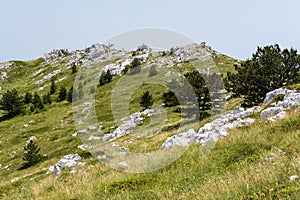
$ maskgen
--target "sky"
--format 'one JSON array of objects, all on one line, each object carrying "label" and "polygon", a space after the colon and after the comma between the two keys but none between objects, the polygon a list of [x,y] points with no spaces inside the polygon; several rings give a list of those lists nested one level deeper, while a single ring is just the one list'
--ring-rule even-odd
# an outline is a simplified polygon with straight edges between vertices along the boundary
[{"label": "sky", "polygon": [[210,0],[205,1],[199,0],[153,0],[149,1],[137,0],[51,0],[46,1],[36,0],[0,0],[0,62],[11,60],[31,60],[42,56],[53,49],[66,48],[70,50],[82,49],[95,43],[103,43],[112,37],[120,33],[140,28],[151,27],[172,30],[180,33],[190,38],[197,43],[204,41],[214,49],[225,54],[241,60],[249,58],[256,51],[257,47],[278,43],[283,48],[295,48],[300,51],[300,11],[300,0]]}]

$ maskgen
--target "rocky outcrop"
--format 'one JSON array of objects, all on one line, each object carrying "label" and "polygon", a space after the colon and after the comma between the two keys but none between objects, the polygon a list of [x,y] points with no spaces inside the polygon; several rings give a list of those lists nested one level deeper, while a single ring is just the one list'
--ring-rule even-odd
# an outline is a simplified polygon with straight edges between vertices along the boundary
[{"label": "rocky outcrop", "polygon": [[82,158],[77,154],[70,154],[65,156],[55,165],[50,167],[48,171],[47,170],[47,174],[49,173],[53,173],[55,175],[59,175],[61,172],[63,168],[78,167],[83,166],[86,164],[82,162],[77,162]]},{"label": "rocky outcrop", "polygon": [[60,57],[62,57],[71,53],[69,51],[68,49],[55,49],[50,52],[45,54],[44,53],[44,58],[47,60],[56,59]]},{"label": "rocky outcrop", "polygon": [[[203,145],[204,144],[210,141],[216,141],[221,138],[227,135],[227,130],[233,129],[237,127],[241,127],[246,126],[255,122],[255,119],[246,117],[251,114],[260,112],[261,108],[262,107],[256,106],[246,110],[241,107],[237,107],[227,113],[227,114],[220,117],[211,122],[206,124],[202,127],[201,127],[197,133],[193,130],[169,137],[162,145],[162,148],[167,148],[173,146],[186,146],[193,142],[195,142]],[[300,92],[286,89],[277,89],[267,94],[264,103],[267,104],[271,103],[277,95],[281,94],[285,95],[283,100],[273,104],[273,106],[265,109],[260,113],[260,117],[269,121],[274,121],[286,118],[286,110],[296,106],[300,106]]]},{"label": "rocky outcrop", "polygon": [[154,110],[152,109],[147,109],[141,112],[137,112],[129,116],[127,121],[117,128],[113,133],[105,134],[102,138],[103,141],[112,141],[118,138],[128,134],[132,131],[129,130],[137,125],[142,123],[144,118],[141,115],[151,116],[154,112]]},{"label": "rocky outcrop", "polygon": [[286,117],[286,110],[291,109],[289,108],[295,107],[300,105],[300,92],[286,89],[280,89],[282,88],[278,89],[268,93],[265,98],[264,103],[271,103],[277,95],[281,94],[285,96],[284,97],[283,100],[276,103],[272,104],[272,107],[267,108],[261,112],[260,117],[265,119],[269,121],[274,121],[278,120],[283,119]]}]

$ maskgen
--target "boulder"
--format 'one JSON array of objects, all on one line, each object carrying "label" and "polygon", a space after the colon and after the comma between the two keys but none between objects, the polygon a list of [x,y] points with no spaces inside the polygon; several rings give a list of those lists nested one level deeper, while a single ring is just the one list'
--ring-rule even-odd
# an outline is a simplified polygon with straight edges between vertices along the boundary
[{"label": "boulder", "polygon": [[180,133],[179,135],[175,135],[167,138],[167,140],[163,143],[161,148],[164,149],[164,148],[168,148],[172,146],[186,146],[190,145],[191,142],[194,141],[196,133],[194,129],[190,129],[186,132]]},{"label": "boulder", "polygon": [[280,88],[278,89],[277,89],[266,94],[266,96],[264,100],[264,103],[267,104],[273,101],[273,100],[277,95],[282,94],[286,95],[287,93],[291,92],[291,90]]},{"label": "boulder", "polygon": [[260,115],[261,118],[268,118],[273,117],[283,111],[283,108],[281,107],[272,107],[268,108],[262,111]]}]

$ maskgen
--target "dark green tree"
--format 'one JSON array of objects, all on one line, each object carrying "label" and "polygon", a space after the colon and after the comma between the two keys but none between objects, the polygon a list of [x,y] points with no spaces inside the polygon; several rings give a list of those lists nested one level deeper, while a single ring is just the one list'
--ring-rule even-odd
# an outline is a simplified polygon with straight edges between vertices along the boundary
[{"label": "dark green tree", "polygon": [[54,94],[56,92],[56,88],[55,81],[52,77],[51,81],[50,90],[50,95]]},{"label": "dark green tree", "polygon": [[7,90],[3,95],[1,100],[0,101],[0,109],[8,112],[8,115],[13,116],[20,113],[23,109],[24,101],[23,102],[23,97],[21,97],[16,89],[11,89],[13,90]]},{"label": "dark green tree", "polygon": [[49,91],[48,93],[44,94],[43,97],[43,103],[46,104],[51,104],[52,102],[51,96]]},{"label": "dark green tree", "polygon": [[155,65],[152,65],[149,72],[149,77],[151,77],[157,75],[158,73],[157,69]]},{"label": "dark green tree", "polygon": [[165,92],[162,97],[163,99],[163,103],[164,103],[166,107],[171,107],[179,105],[179,102],[177,98],[173,92],[171,91],[167,91],[169,92]]},{"label": "dark green tree", "polygon": [[107,72],[103,72],[100,77],[99,81],[99,85],[102,86],[107,83],[110,83],[111,82],[113,77],[112,76],[111,72],[108,70]]},{"label": "dark green tree", "polygon": [[39,154],[40,148],[38,146],[34,141],[30,140],[30,142],[24,146],[23,160],[25,161],[22,168],[27,168],[32,166],[36,164],[42,160],[42,156]]},{"label": "dark green tree", "polygon": [[262,47],[258,47],[257,52],[253,54],[251,59],[246,60],[239,65],[235,65],[236,73],[228,73],[224,80],[226,89],[229,91],[233,92],[235,96],[244,97],[244,101],[243,106],[247,107],[250,106],[256,105],[262,102],[265,97],[266,93],[286,85],[297,83],[300,81],[300,76],[299,72],[300,66],[300,57],[298,53],[297,55],[297,50],[293,49],[288,50],[288,49],[281,50],[278,44],[274,45]]},{"label": "dark green tree", "polygon": [[147,92],[144,92],[140,98],[139,103],[140,103],[140,107],[141,106],[145,109],[147,109],[153,105],[153,102],[152,95],[150,95],[149,91],[145,91]]},{"label": "dark green tree", "polygon": [[72,74],[75,74],[77,71],[77,67],[75,63],[74,62],[71,64]]},{"label": "dark green tree", "polygon": [[141,62],[139,58],[136,58],[131,62],[130,67],[130,73],[131,75],[136,74],[140,72],[141,72]]},{"label": "dark green tree", "polygon": [[67,91],[65,87],[62,86],[60,89],[59,94],[57,100],[59,102],[64,101],[65,100],[67,95]]},{"label": "dark green tree", "polygon": [[67,100],[70,104],[72,102],[73,94],[73,86],[71,86],[67,94]]},{"label": "dark green tree", "polygon": [[44,105],[38,93],[36,92],[35,91],[32,102],[34,106],[35,109],[43,109],[44,107]]},{"label": "dark green tree", "polygon": [[31,103],[32,101],[33,96],[32,95],[31,93],[27,92],[25,95],[24,99],[24,103],[27,104]]},{"label": "dark green tree", "polygon": [[[191,85],[197,97],[199,108],[202,113],[209,111],[211,108],[211,102],[209,90],[206,85],[206,83],[202,75],[197,71],[193,71],[185,74],[184,75],[186,79]],[[210,75],[205,75],[208,76]]]}]

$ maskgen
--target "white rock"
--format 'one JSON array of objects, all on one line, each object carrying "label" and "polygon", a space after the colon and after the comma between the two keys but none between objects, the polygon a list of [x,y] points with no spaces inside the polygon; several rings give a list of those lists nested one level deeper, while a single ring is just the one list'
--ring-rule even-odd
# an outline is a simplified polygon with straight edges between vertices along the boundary
[{"label": "white rock", "polygon": [[61,172],[61,170],[59,166],[55,165],[56,166],[51,166],[47,172],[46,174],[52,173],[56,176],[60,174]]},{"label": "white rock", "polygon": [[279,107],[271,107],[269,108],[268,108],[262,111],[260,115],[261,118],[269,118],[274,116],[278,114],[283,111],[283,108]]},{"label": "white rock", "polygon": [[30,126],[28,124],[24,124],[23,127],[24,128],[26,128]]},{"label": "white rock", "polygon": [[91,135],[90,137],[89,135],[88,141],[96,140],[100,140],[102,138],[98,136],[95,136]]},{"label": "white rock", "polygon": [[92,148],[88,145],[84,144],[80,145],[76,148],[83,150],[84,151]]},{"label": "white rock", "polygon": [[280,94],[284,94],[285,95],[291,91],[287,89],[278,88],[280,89],[277,89],[266,94],[266,96],[264,100],[265,105],[266,104],[272,102],[275,97]]},{"label": "white rock", "polygon": [[162,148],[168,148],[172,146],[186,146],[190,145],[191,142],[194,141],[196,133],[194,129],[190,129],[186,132],[180,133],[179,135],[175,135],[167,138],[167,140],[162,144]]},{"label": "white rock", "polygon": [[20,179],[21,178],[17,177],[13,179],[12,178],[11,183],[13,183],[19,181]]},{"label": "white rock", "polygon": [[122,162],[118,163],[118,165],[120,168],[124,168],[128,167],[128,164],[125,162]]},{"label": "white rock", "polygon": [[287,115],[285,111],[281,111],[281,112],[272,117],[267,118],[268,121],[274,121],[272,122],[279,120],[285,119]]},{"label": "white rock", "polygon": [[290,181],[294,181],[300,177],[297,175],[292,175],[294,176],[290,176],[289,180],[290,178]]},{"label": "white rock", "polygon": [[72,137],[76,137],[77,136],[77,132],[73,134],[72,133]]}]

